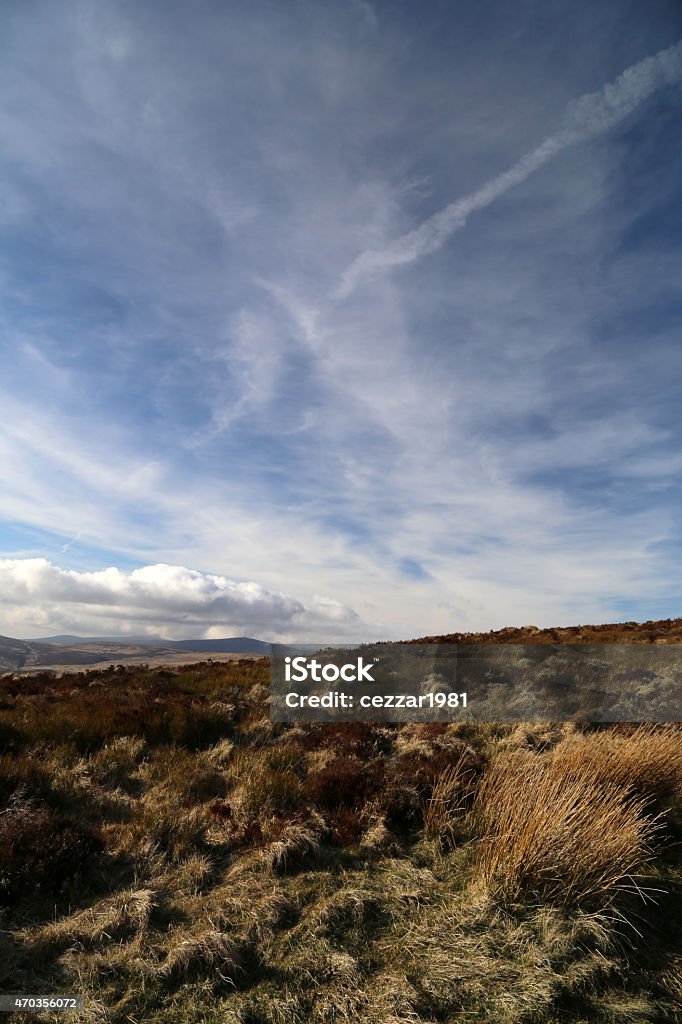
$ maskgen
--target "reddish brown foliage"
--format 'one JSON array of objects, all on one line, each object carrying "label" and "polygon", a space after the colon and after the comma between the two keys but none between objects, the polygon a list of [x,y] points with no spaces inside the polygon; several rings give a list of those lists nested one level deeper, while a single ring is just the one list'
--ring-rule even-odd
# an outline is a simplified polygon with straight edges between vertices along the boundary
[{"label": "reddish brown foliage", "polygon": [[361,722],[343,722],[317,725],[309,728],[301,742],[303,747],[308,750],[327,748],[335,750],[340,754],[352,754],[362,757],[369,757],[386,749],[387,743],[386,734],[379,727]]},{"label": "reddish brown foliage", "polygon": [[359,808],[381,791],[385,776],[385,765],[382,757],[371,761],[361,761],[357,756],[344,754],[335,758],[321,769],[307,777],[303,787],[303,798],[322,809],[333,810],[340,808]]},{"label": "reddish brown foliage", "polygon": [[412,785],[416,787],[422,796],[428,795],[436,779],[449,767],[463,756],[467,769],[478,775],[484,766],[484,758],[461,742],[447,747],[435,747],[430,753],[407,753],[396,760],[393,770],[393,786]]},{"label": "reddish brown foliage", "polygon": [[438,644],[483,643],[532,644],[545,643],[682,643],[682,618],[642,622],[634,622],[558,627],[540,629],[534,626],[508,627],[486,633],[455,633],[444,635],[423,637],[409,642],[419,644],[434,643]]},{"label": "reddish brown foliage", "polygon": [[334,813],[328,816],[327,821],[331,839],[340,846],[348,846],[356,844],[365,830],[365,823],[361,812],[357,809],[340,807],[336,809]]},{"label": "reddish brown foliage", "polygon": [[[201,749],[232,733],[244,720],[264,716],[264,708],[247,697],[243,682],[232,662],[213,665],[184,666],[182,674],[123,667],[57,677],[50,673],[3,679],[0,685],[3,707],[0,711],[0,730],[7,729],[6,748],[16,749],[29,742],[46,743],[72,742],[83,752],[91,751],[118,736],[133,735],[141,737],[152,745],[175,743],[194,749]],[[252,682],[265,682],[264,668],[248,662]],[[215,706],[219,696],[223,707]]]},{"label": "reddish brown foliage", "polygon": [[0,814],[0,900],[8,905],[24,894],[37,888],[54,898],[64,884],[73,879],[102,847],[102,842],[96,828],[85,827],[69,817],[55,815],[46,808],[16,803]]},{"label": "reddish brown foliage", "polygon": [[233,816],[233,810],[231,805],[227,800],[221,799],[215,799],[209,804],[209,811],[217,817],[227,820],[231,819]]}]

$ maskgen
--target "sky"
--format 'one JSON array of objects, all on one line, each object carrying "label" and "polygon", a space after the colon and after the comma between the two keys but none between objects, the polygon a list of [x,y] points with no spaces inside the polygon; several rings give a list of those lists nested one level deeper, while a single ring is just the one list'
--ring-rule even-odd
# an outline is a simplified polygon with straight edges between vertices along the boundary
[{"label": "sky", "polygon": [[528,624],[542,626],[673,617],[682,614],[682,402],[682,8],[672,0],[518,0],[329,1],[153,0],[5,0],[0,15],[0,634],[25,638],[61,633],[213,638],[241,634],[282,641],[391,639]]}]

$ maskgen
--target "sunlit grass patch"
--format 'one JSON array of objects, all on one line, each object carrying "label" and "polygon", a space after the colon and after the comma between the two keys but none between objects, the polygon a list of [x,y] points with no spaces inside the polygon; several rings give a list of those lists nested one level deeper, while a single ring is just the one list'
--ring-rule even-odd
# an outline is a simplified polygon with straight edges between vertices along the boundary
[{"label": "sunlit grass patch", "polygon": [[608,780],[602,781],[573,762],[521,753],[501,754],[485,775],[476,794],[473,814],[482,838],[479,853],[479,873],[488,891],[497,899],[508,904],[537,900],[550,900],[565,905],[601,909],[608,907],[618,893],[636,887],[635,877],[653,857],[661,825],[646,814],[646,802],[630,790]]},{"label": "sunlit grass patch", "polygon": [[682,793],[682,726],[645,725],[630,730],[616,729],[604,729],[585,733],[575,732],[564,739],[552,752],[557,771],[575,770],[622,788],[630,788],[644,798],[660,802]]}]

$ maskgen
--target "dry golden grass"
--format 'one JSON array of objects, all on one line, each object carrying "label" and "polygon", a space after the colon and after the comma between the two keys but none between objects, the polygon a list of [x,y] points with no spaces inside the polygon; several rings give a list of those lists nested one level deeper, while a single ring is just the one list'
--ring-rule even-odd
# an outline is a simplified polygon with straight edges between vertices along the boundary
[{"label": "dry golden grass", "polygon": [[645,725],[628,732],[606,730],[584,733],[574,732],[555,747],[552,757],[557,771],[576,771],[624,789],[629,787],[644,798],[662,801],[682,791],[682,730],[678,725],[659,726]]},{"label": "dry golden grass", "polygon": [[[87,1008],[73,1022],[117,1024],[407,1024],[567,1024],[672,1022],[681,997],[682,865],[674,834],[680,819],[681,731],[666,727],[588,729],[540,722],[519,726],[433,723],[393,728],[363,724],[288,728],[268,722],[261,669],[250,662],[241,681],[235,666],[195,666],[191,671],[35,681],[31,693],[15,686],[2,713],[13,731],[0,758],[0,807],[15,854],[0,850],[0,872],[8,876],[0,933],[0,976],[5,990],[83,991]],[[666,828],[666,854],[651,864],[659,905],[617,899],[650,856]],[[60,851],[81,850],[80,825],[94,830],[88,855],[62,856],[55,875],[42,848],[59,837]],[[61,726],[71,724],[71,739],[53,737],[40,716],[61,700]],[[642,939],[629,929],[626,946],[619,917],[635,912]],[[22,884],[41,869],[41,889]]]},{"label": "dry golden grass", "polygon": [[567,906],[574,905],[600,910],[609,906],[617,893],[637,886],[634,877],[653,857],[660,824],[647,815],[645,800],[607,778],[604,782],[571,759],[538,757],[523,753],[502,753],[484,777],[477,791],[473,814],[483,838],[479,853],[479,871],[488,891],[497,899],[512,905],[525,900],[552,900]]},{"label": "dry golden grass", "polygon": [[43,948],[56,949],[67,949],[76,945],[86,949],[91,949],[129,939],[145,930],[158,903],[158,893],[151,889],[143,889],[122,891],[71,916],[47,925],[41,930],[39,943]]},{"label": "dry golden grass", "polygon": [[278,834],[264,845],[258,852],[258,861],[269,869],[276,871],[283,871],[287,866],[298,865],[303,861],[315,856],[319,852],[320,846],[320,837],[325,823],[318,815],[315,818],[306,822],[292,822],[278,829]]},{"label": "dry golden grass", "polygon": [[462,753],[455,762],[444,770],[437,778],[424,812],[424,835],[428,838],[435,838],[453,845],[461,829],[463,818],[474,789],[475,777],[468,757]]},{"label": "dry golden grass", "polygon": [[157,973],[161,979],[185,980],[197,974],[214,974],[222,981],[233,985],[242,971],[241,961],[242,952],[238,944],[226,934],[213,928],[196,935],[178,937],[169,950],[165,960]]}]

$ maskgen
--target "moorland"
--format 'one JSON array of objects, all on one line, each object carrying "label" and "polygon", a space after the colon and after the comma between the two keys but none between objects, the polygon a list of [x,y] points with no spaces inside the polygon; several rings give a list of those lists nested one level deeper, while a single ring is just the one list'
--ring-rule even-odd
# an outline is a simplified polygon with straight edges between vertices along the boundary
[{"label": "moorland", "polygon": [[[682,726],[674,724],[469,723],[282,725],[268,718],[268,661],[247,658],[170,667],[125,665],[67,673],[5,674],[0,685],[0,987],[3,992],[84,994],[85,1009],[67,1019],[88,1021],[229,1024],[498,1022],[502,1024],[623,1024],[680,1020],[682,988]],[[605,643],[625,634],[635,642],[680,641],[680,619],[668,622],[574,629],[600,631]],[[524,643],[538,633],[532,632],[496,634],[497,642]],[[16,1021],[65,1019],[47,1012],[13,1016]]]}]

